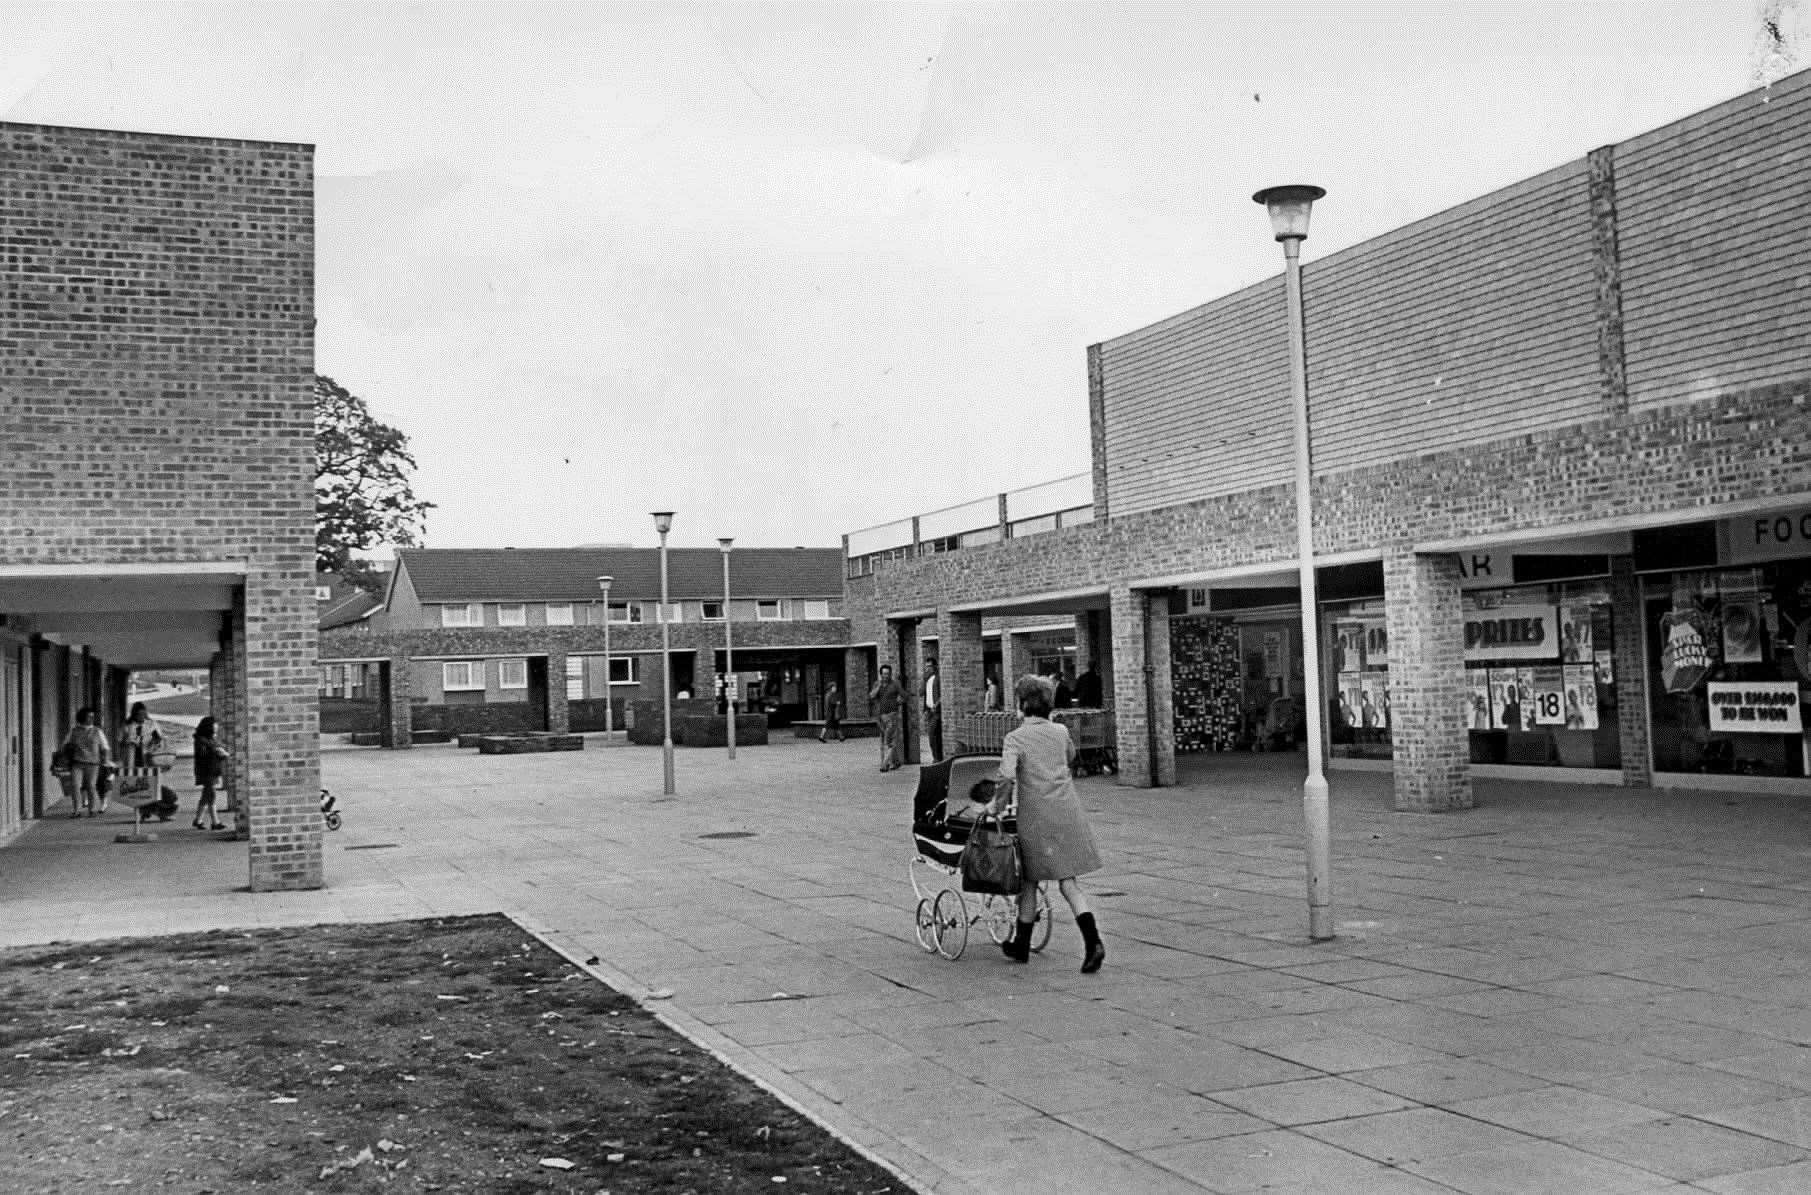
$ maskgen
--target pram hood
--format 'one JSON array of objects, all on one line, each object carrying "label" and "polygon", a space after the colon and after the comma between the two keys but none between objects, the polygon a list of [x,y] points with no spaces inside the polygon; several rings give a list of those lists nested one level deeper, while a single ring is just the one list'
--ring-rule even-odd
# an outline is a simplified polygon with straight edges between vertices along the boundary
[{"label": "pram hood", "polygon": [[[915,795],[912,829],[916,849],[923,857],[953,868],[959,859],[973,823],[971,818],[955,816],[971,806],[967,794],[976,782],[996,776],[1002,758],[998,753],[976,753],[949,757],[921,769]],[[1006,818],[1004,828],[1013,829],[1013,818]]]}]

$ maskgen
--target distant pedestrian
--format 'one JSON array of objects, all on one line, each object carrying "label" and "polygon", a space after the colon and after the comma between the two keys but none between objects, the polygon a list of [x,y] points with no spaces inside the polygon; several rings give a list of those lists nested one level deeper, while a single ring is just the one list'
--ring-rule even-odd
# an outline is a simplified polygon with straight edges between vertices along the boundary
[{"label": "distant pedestrian", "polygon": [[823,700],[824,724],[819,737],[821,743],[830,741],[832,737],[838,742],[843,742],[845,738],[842,722],[844,714],[845,697],[838,682],[831,681],[825,692]]},{"label": "distant pedestrian", "polygon": [[112,761],[105,734],[96,724],[96,710],[92,707],[82,707],[76,713],[76,725],[72,727],[61,749],[74,778],[76,792],[72,800],[71,817],[92,816],[106,811],[105,794],[96,788],[103,767]]},{"label": "distant pedestrian", "polygon": [[998,684],[990,674],[986,680],[984,691],[984,710],[990,712],[1000,709],[1000,697]]},{"label": "distant pedestrian", "polygon": [[153,766],[153,756],[164,748],[164,737],[159,726],[149,715],[144,701],[132,704],[120,738],[120,753],[121,767],[127,769],[145,769]]},{"label": "distant pedestrian", "polygon": [[1023,721],[1005,737],[996,784],[996,807],[1015,804],[1024,872],[1014,936],[1001,947],[1011,961],[1029,962],[1031,935],[1036,922],[1038,883],[1054,880],[1074,915],[1084,943],[1083,973],[1098,972],[1106,957],[1087,895],[1076,877],[1100,869],[1101,861],[1073,783],[1071,769],[1077,750],[1067,728],[1049,720],[1054,693],[1048,679],[1028,674],[1015,684],[1015,695]]},{"label": "distant pedestrian", "polygon": [[925,675],[923,701],[926,729],[933,762],[940,761],[943,757],[942,723],[941,716],[941,687],[937,661],[928,659],[925,663]]},{"label": "distant pedestrian", "polygon": [[898,682],[894,680],[891,665],[881,665],[878,679],[868,695],[879,726],[882,752],[881,772],[887,772],[901,767],[901,717],[904,694]]},{"label": "distant pedestrian", "polygon": [[194,829],[204,829],[203,818],[205,813],[209,823],[205,828],[212,830],[221,830],[225,828],[215,812],[216,791],[222,782],[228,753],[216,736],[216,718],[209,716],[203,718],[197,727],[194,736],[194,780],[201,790],[193,823]]}]

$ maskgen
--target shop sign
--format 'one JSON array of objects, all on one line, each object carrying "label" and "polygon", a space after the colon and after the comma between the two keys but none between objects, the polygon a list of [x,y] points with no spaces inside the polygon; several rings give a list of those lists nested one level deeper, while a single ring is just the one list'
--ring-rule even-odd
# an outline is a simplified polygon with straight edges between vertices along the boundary
[{"label": "shop sign", "polygon": [[1750,515],[1721,520],[1719,527],[1724,559],[1728,563],[1746,563],[1811,556],[1811,507],[1791,511]]},{"label": "shop sign", "polygon": [[1478,552],[1474,551],[1455,554],[1460,570],[1460,589],[1465,590],[1508,586],[1513,583],[1512,568],[1512,558],[1506,554],[1499,557],[1489,552]]},{"label": "shop sign", "polygon": [[1464,617],[1464,637],[1463,658],[1467,661],[1502,659],[1550,660],[1558,659],[1560,646],[1555,606],[1547,605],[1506,605],[1467,612]]},{"label": "shop sign", "polygon": [[1186,588],[1186,615],[1197,615],[1211,613],[1210,589],[1204,586]]},{"label": "shop sign", "polygon": [[1719,733],[1801,734],[1803,729],[1798,685],[1796,681],[1783,682],[1712,682],[1707,686],[1710,714],[1710,731]]}]

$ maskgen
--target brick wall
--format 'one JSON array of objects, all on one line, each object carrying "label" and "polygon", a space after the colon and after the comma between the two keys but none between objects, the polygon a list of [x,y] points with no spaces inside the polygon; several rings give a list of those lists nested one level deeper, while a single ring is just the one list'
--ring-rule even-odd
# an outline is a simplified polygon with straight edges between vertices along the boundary
[{"label": "brick wall", "polygon": [[0,562],[42,565],[245,562],[244,608],[234,639],[243,673],[256,676],[237,722],[235,745],[250,809],[251,884],[258,889],[319,886],[320,878],[317,757],[312,467],[313,177],[311,147],[0,123],[0,442],[8,445],[7,467],[0,471]]}]

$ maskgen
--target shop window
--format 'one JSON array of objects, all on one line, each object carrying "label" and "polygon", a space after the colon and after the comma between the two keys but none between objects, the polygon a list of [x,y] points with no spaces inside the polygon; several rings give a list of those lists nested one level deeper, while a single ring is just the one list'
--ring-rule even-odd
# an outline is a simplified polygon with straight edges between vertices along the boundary
[{"label": "shop window", "polygon": [[1327,715],[1329,751],[1335,757],[1387,759],[1393,756],[1390,668],[1391,659],[1384,602],[1376,600],[1324,604],[1325,622],[1330,628],[1330,658],[1328,672],[1331,681]]},{"label": "shop window", "polygon": [[481,608],[475,604],[448,604],[440,606],[441,616],[441,627],[448,628],[477,627],[482,625]]},{"label": "shop window", "polygon": [[484,661],[447,661],[442,664],[443,672],[442,689],[449,692],[460,691],[482,691],[485,685]]},{"label": "shop window", "polygon": [[1473,762],[1616,769],[1621,763],[1613,657],[1616,629],[1606,580],[1467,592],[1462,601],[1466,679],[1465,711],[1471,736]]},{"label": "shop window", "polygon": [[520,603],[504,603],[498,605],[498,626],[505,627],[520,627],[526,625],[526,606]]},{"label": "shop window", "polygon": [[545,618],[547,626],[569,626],[574,625],[574,615],[573,606],[569,603],[548,603],[545,608]]},{"label": "shop window", "polygon": [[1643,596],[1653,759],[1657,772],[1794,777],[1807,776],[1802,689],[1811,674],[1811,560],[1783,560],[1750,567],[1667,573],[1647,578]]},{"label": "shop window", "polygon": [[527,673],[527,661],[523,659],[504,659],[498,661],[499,689],[516,690],[526,689],[528,684]]}]

